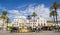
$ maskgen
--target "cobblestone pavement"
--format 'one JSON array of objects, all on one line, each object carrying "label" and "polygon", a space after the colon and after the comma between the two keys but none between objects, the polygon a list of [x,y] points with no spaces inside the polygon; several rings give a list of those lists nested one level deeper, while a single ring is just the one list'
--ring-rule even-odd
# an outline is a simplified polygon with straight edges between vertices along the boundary
[{"label": "cobblestone pavement", "polygon": [[60,35],[60,32],[48,31],[44,31],[36,32],[24,33],[12,33],[4,31],[0,31],[0,35]]}]

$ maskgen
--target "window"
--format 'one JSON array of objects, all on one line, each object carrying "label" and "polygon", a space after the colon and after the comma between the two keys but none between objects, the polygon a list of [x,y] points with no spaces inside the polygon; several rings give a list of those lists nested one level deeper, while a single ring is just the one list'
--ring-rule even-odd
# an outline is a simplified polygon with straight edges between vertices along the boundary
[{"label": "window", "polygon": [[44,22],[44,27],[46,25]]},{"label": "window", "polygon": [[35,27],[35,25],[32,26]]},{"label": "window", "polygon": [[42,20],[41,21],[42,23]]},{"label": "window", "polygon": [[35,24],[37,23],[32,23]]},{"label": "window", "polygon": [[41,25],[42,27],[42,22]]}]

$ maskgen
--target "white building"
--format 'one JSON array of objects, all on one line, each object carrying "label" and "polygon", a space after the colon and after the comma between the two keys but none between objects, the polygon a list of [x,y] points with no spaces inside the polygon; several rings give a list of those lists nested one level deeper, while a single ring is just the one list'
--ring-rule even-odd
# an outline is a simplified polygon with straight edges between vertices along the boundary
[{"label": "white building", "polygon": [[35,19],[31,19],[29,22],[29,26],[32,26],[30,27],[35,28],[39,26],[39,27],[43,26],[47,26],[47,20],[44,18],[40,16],[41,17],[39,17]]},{"label": "white building", "polygon": [[20,28],[23,22],[24,24],[25,22],[24,18],[26,17],[23,16],[16,16],[14,19],[12,26],[17,27],[19,27]]},{"label": "white building", "polygon": [[37,21],[40,25],[41,26],[47,26],[47,19],[44,18],[40,16],[41,17],[38,17]]},{"label": "white building", "polygon": [[35,28],[39,26],[41,27],[42,26],[47,26],[47,20],[44,18],[40,16],[41,17],[34,19],[29,20],[31,21],[25,20],[23,20],[27,18],[20,16],[16,16],[13,22],[13,26],[16,27],[21,27],[21,24],[24,23],[27,27],[30,26],[33,28]]},{"label": "white building", "polygon": [[0,18],[0,28],[2,28],[2,30],[6,30],[7,23],[6,25],[5,21],[6,21],[4,18],[4,22],[2,18]]},{"label": "white building", "polygon": [[0,18],[0,27],[2,27],[3,23],[3,19]]}]

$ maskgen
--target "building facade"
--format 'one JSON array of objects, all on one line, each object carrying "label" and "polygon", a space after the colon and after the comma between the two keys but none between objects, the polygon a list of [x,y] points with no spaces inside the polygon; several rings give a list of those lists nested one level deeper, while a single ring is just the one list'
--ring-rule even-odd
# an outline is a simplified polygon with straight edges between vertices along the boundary
[{"label": "building facade", "polygon": [[13,27],[17,27],[21,28],[23,22],[25,25],[25,19],[24,21],[23,17],[19,16],[16,16],[14,19],[13,23],[12,24]]},{"label": "building facade", "polygon": [[[57,23],[51,20],[48,20],[47,23],[48,26],[56,26],[57,24]],[[58,21],[58,25],[60,26],[60,21]]]},{"label": "building facade", "polygon": [[6,30],[7,24],[4,22],[7,20],[0,18],[0,27],[2,30]]},{"label": "building facade", "polygon": [[33,28],[45,26],[47,26],[47,20],[44,18],[40,16],[41,17],[39,17],[35,19],[31,19],[29,22],[29,26],[31,26]]}]

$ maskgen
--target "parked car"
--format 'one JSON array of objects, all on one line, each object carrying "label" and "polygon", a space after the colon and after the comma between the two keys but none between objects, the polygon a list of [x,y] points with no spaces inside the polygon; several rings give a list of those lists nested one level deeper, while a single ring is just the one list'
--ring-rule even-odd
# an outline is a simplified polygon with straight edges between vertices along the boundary
[{"label": "parked car", "polygon": [[10,32],[18,32],[19,28],[17,27],[13,27]]}]

